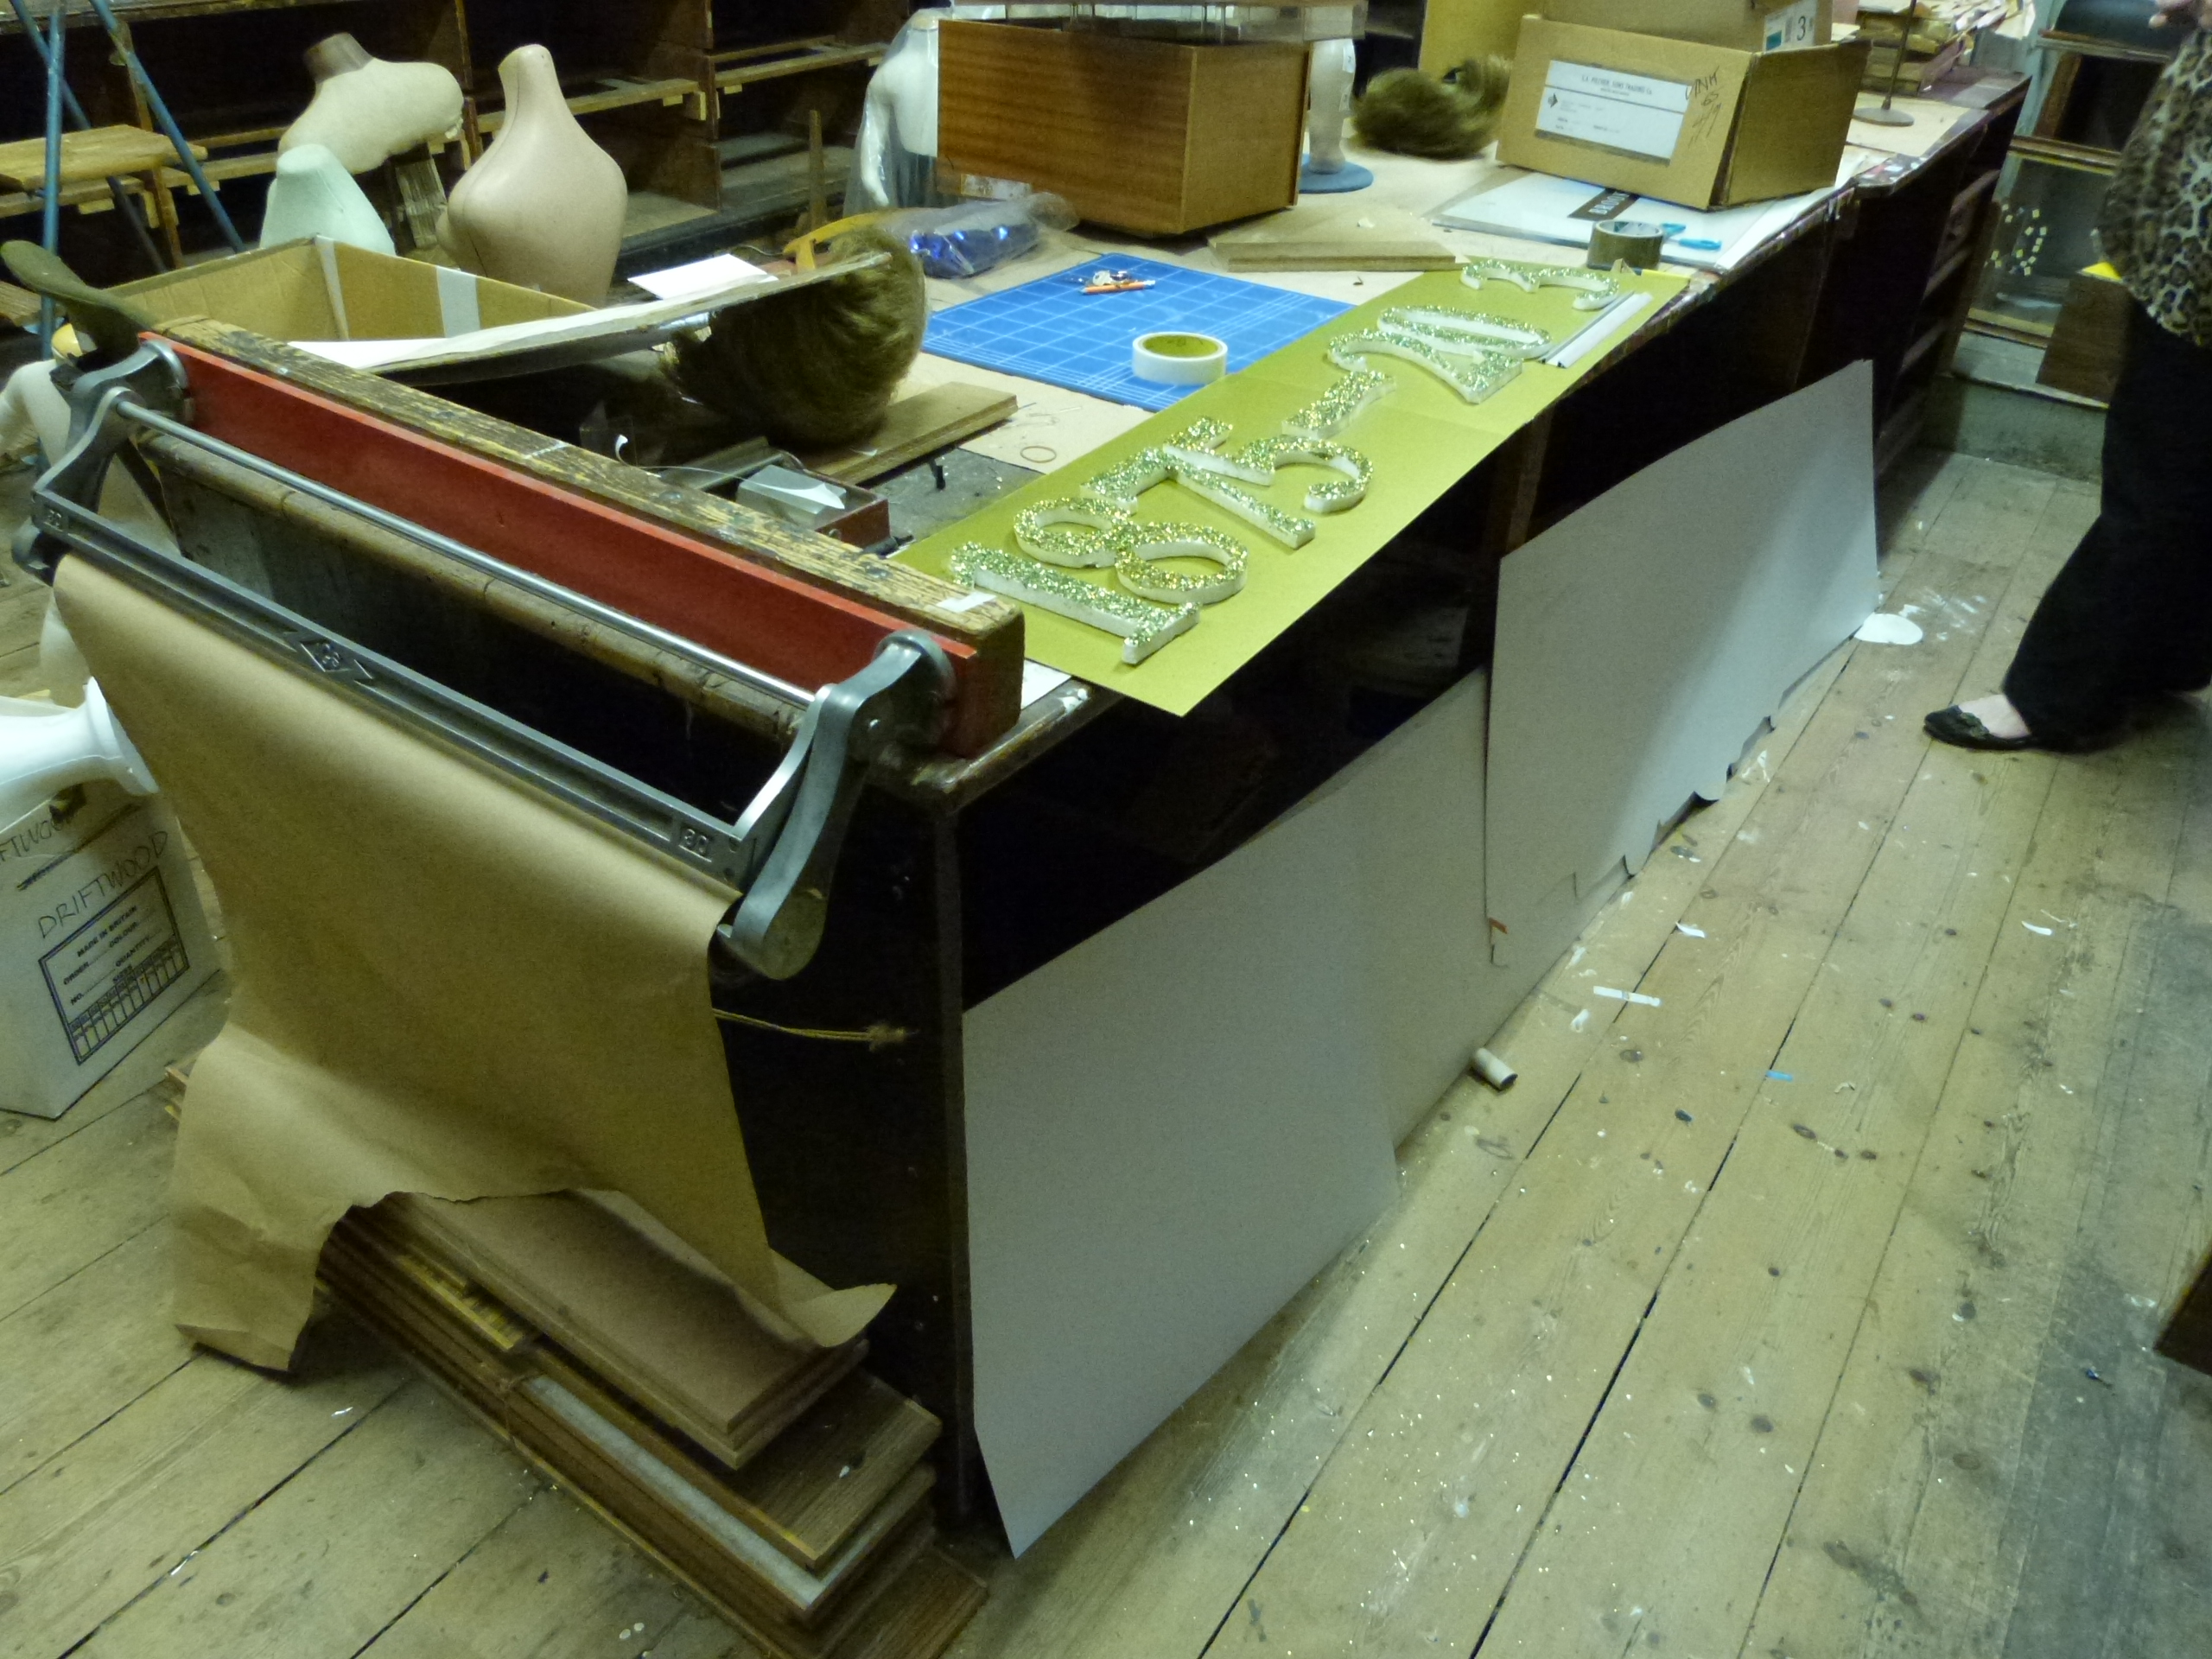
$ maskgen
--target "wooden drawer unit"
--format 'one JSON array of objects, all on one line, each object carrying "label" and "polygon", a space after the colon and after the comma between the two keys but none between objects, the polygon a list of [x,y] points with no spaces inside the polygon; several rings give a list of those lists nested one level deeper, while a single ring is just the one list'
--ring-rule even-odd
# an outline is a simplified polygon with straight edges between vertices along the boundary
[{"label": "wooden drawer unit", "polygon": [[940,33],[939,159],[950,170],[1019,181],[1065,195],[1087,221],[1140,234],[1173,235],[1287,207],[1296,200],[1306,91],[1306,51],[1301,44],[1192,45],[1016,25],[948,21]]}]

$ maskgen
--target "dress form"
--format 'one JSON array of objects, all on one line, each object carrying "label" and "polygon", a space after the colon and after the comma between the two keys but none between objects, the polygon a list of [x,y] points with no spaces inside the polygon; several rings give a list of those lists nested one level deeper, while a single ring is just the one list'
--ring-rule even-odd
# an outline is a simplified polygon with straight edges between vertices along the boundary
[{"label": "dress form", "polygon": [[1365,188],[1374,179],[1370,169],[1345,159],[1343,134],[1351,106],[1357,63],[1354,43],[1349,38],[1318,41],[1310,47],[1307,152],[1301,167],[1300,190],[1306,193],[1345,192]]},{"label": "dress form", "polygon": [[303,144],[321,144],[333,152],[348,174],[359,175],[376,168],[391,156],[443,136],[461,123],[462,92],[453,73],[434,62],[391,62],[372,57],[350,34],[340,33],[318,42],[304,54],[317,88],[308,107],[278,141],[280,153]]},{"label": "dress form", "polygon": [[390,256],[395,251],[394,242],[378,210],[332,151],[321,144],[299,144],[280,153],[264,208],[259,245],[267,247],[302,238],[320,236]]},{"label": "dress form", "polygon": [[586,134],[567,106],[548,50],[528,44],[512,52],[499,65],[506,117],[492,143],[452,191],[440,238],[464,269],[594,305],[602,302],[612,282],[627,203],[627,188],[619,164]]}]

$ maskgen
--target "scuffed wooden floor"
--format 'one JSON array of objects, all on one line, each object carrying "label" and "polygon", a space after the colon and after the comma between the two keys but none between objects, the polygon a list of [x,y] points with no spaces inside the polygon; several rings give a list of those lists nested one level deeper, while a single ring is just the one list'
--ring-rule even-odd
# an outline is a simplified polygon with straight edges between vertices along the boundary
[{"label": "scuffed wooden floor", "polygon": [[[2088,490],[1987,462],[1929,455],[1891,487],[1885,585],[1929,629],[1917,647],[1852,646],[1812,677],[1725,798],[1686,822],[1495,1042],[1522,1071],[1509,1095],[1462,1085],[1402,1151],[1400,1204],[1027,1558],[1008,1562],[972,1542],[994,1598],[956,1650],[964,1659],[1339,1654],[2066,1659],[2212,1651],[2212,1382],[2155,1357],[2146,1344],[2212,1236],[2212,718],[2200,702],[2177,702],[2127,747],[2098,757],[1972,756],[1928,746],[1920,714],[1995,683],[2036,595],[2094,511]],[[0,1654],[746,1656],[750,1649],[356,1332],[325,1327],[298,1379],[283,1383],[187,1350],[162,1320],[166,1118],[124,1078],[53,1126],[0,1116]],[[35,594],[0,587],[0,694],[28,683]],[[1639,988],[1657,1007],[1594,997],[1596,985]]]}]

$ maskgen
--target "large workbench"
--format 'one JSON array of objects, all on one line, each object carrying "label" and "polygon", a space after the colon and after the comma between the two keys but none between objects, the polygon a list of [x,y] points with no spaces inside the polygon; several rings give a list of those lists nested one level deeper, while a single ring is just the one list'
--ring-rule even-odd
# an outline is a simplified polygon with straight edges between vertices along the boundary
[{"label": "large workbench", "polygon": [[[1481,818],[1481,667],[1491,658],[1500,560],[1535,535],[1673,451],[1863,359],[1872,360],[1877,454],[1891,460],[1911,442],[1927,379],[1946,359],[1989,232],[1988,200],[2024,84],[1969,87],[1922,156],[1864,156],[1853,179],[1724,276],[1701,277],[1612,348],[1599,370],[1469,472],[1392,545],[1182,720],[1072,679],[1051,685],[981,753],[879,765],[853,817],[818,956],[784,982],[730,973],[715,988],[748,1156],[774,1247],[832,1285],[893,1281],[899,1290],[869,1333],[874,1369],[946,1420],[942,1492],[956,1516],[987,1503],[976,1382],[978,1328],[970,1274],[976,1022],[1103,939],[1180,916],[1181,944],[1117,969],[1146,1006],[1136,1015],[1070,1044],[1071,1082],[1096,1091],[1103,1072],[1169,1116],[1082,1154],[1138,1172],[1187,1130],[1219,1161],[1220,1186],[1165,1168],[1094,1239],[1102,1263],[1134,1251],[1128,1306],[1098,1313],[1134,1352],[1156,1331],[1185,1393],[1232,1347],[1322,1262],[1274,1249],[1268,1229],[1309,1201],[1329,1217],[1292,1217],[1332,1250],[1388,1201],[1389,1144],[1442,1090],[1432,1059],[1384,1053],[1389,1101],[1359,1100],[1365,1076],[1281,1077],[1285,1090],[1342,1094],[1345,1128],[1325,1115],[1280,1132],[1243,1104],[1271,1067],[1325,1071],[1337,1047],[1331,1023],[1361,1015],[1360,952],[1417,938],[1486,954],[1479,835],[1440,834],[1391,849],[1402,801],[1421,793]],[[737,700],[710,709],[586,655],[555,653],[524,616],[482,613],[463,627],[420,629],[410,666],[514,702],[538,727],[713,813],[733,816],[778,765],[790,720]],[[895,529],[914,535],[1033,474],[992,461],[989,437],[892,481]],[[1376,200],[1428,212],[1478,186],[1495,169],[1376,158]],[[1564,943],[1542,935],[1448,1035],[1460,1065]],[[1015,390],[1063,413],[1056,466],[1135,422],[1047,388]],[[1090,1480],[1173,1407],[1180,1392],[1065,1431],[1104,1449]],[[1350,301],[1371,298],[1403,278],[1339,273],[1268,278]],[[1117,250],[1089,241],[991,273],[981,285],[1003,286]],[[990,1153],[995,1181],[1024,1153],[1001,1065]],[[1350,890],[1393,870],[1393,857],[1416,861],[1436,893],[1363,896]],[[1442,232],[1467,253],[1557,261],[1560,250],[1503,238]],[[1166,1085],[1153,1069],[1166,1031],[1205,1050]],[[1231,1192],[1254,1147],[1281,1157],[1276,1183]],[[1347,812],[1357,778],[1373,824],[1320,834],[1325,813]],[[1224,1263],[1173,1255],[1185,1232],[1211,1229]],[[1238,1279],[1243,1311],[1192,1309],[1227,1279]],[[1029,1037],[1027,1063],[1051,1059],[1049,1025]],[[1146,256],[1201,261],[1204,248],[1145,246]],[[1394,743],[1395,781],[1361,766]],[[1366,918],[1396,904],[1402,913],[1368,938]],[[925,365],[924,378],[976,378],[957,365]],[[1387,971],[1418,979],[1417,950]],[[512,669],[513,683],[489,684],[488,662]],[[977,291],[934,283],[944,304]]]},{"label": "large workbench", "polygon": [[[1863,357],[1874,362],[1877,457],[1887,465],[1911,446],[1929,379],[1948,360],[1994,223],[1987,205],[2025,83],[2006,76],[1967,83],[1915,107],[1948,130],[1919,156],[1861,154],[1855,180],[1725,276],[1705,275],[1611,351],[1600,371],[1465,479],[1388,552],[1181,724],[1076,680],[1032,702],[1010,735],[973,761],[931,761],[872,795],[841,874],[836,918],[817,968],[791,984],[747,988],[744,1008],[788,1027],[858,1028],[887,1020],[917,1034],[880,1052],[803,1042],[754,1026],[729,1028],[764,1201],[785,1251],[835,1280],[893,1278],[904,1287],[874,1333],[878,1364],[960,1427],[947,1489],[962,1505],[978,1498],[967,1276],[963,1014],[1201,870],[1327,779],[1407,709],[1488,658],[1497,561],[1537,531],[1677,447]],[[1499,173],[1490,162],[1429,163],[1371,155],[1377,201],[1433,211]],[[1211,265],[1205,248],[1084,239],[963,284],[931,283],[940,305],[1122,251]],[[1052,466],[1135,422],[1077,394],[1001,378],[1025,404],[1054,412]],[[1349,302],[1370,299],[1405,277],[1335,271],[1256,277]],[[1560,249],[1507,238],[1442,230],[1444,241],[1468,255],[1560,260]],[[935,528],[921,485],[895,499],[909,534]],[[976,371],[944,364],[936,377],[976,378]]]}]

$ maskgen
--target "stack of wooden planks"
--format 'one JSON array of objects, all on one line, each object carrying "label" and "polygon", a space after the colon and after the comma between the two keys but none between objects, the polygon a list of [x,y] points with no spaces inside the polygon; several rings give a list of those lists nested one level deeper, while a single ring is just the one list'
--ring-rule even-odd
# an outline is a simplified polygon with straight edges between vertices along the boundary
[{"label": "stack of wooden planks", "polygon": [[923,1459],[941,1427],[932,1415],[858,1367],[864,1344],[829,1350],[781,1341],[749,1313],[734,1292],[589,1198],[567,1193],[457,1203],[405,1193],[348,1216],[332,1234],[322,1261],[323,1281],[334,1295],[404,1349],[515,1448],[702,1595],[769,1653],[793,1659],[934,1659],[982,1600],[981,1584],[934,1547],[931,1467]]}]

